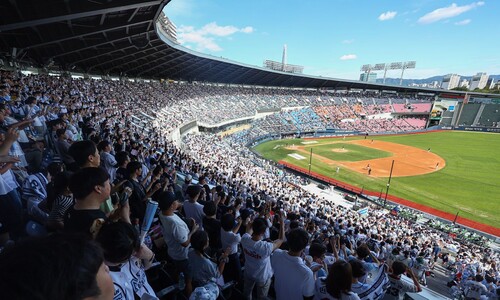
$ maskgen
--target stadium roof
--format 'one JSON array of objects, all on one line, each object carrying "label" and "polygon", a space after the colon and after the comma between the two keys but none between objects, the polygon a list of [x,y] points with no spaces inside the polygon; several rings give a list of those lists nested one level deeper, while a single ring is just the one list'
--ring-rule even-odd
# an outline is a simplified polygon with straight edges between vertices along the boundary
[{"label": "stadium roof", "polygon": [[[19,61],[38,68],[59,68],[66,71],[105,75],[178,80],[252,85],[315,88],[392,90],[403,92],[446,92],[432,89],[385,85],[315,76],[299,75],[270,70],[196,52],[178,45],[158,33],[155,21],[170,0],[72,0],[27,0],[21,1],[7,0],[0,3],[0,57],[5,61]],[[464,92],[445,91],[452,94],[464,94]],[[168,5],[165,10],[168,16]]]}]

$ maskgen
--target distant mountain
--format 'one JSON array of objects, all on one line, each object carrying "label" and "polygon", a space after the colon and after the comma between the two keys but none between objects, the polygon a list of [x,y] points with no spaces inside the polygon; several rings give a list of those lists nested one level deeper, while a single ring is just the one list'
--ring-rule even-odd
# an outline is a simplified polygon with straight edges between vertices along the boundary
[{"label": "distant mountain", "polygon": [[[408,86],[412,84],[418,84],[431,83],[435,81],[441,82],[444,76],[445,75],[441,75],[439,76],[435,76],[424,79],[403,79],[403,83],[402,81],[403,86]],[[386,78],[385,84],[389,84],[394,85],[399,85],[400,79],[398,78]],[[489,78],[494,78],[495,82],[499,80],[500,80],[500,75],[489,75]],[[464,79],[470,80],[473,76],[461,76],[461,80]],[[376,81],[377,83],[381,83],[383,82],[383,78],[377,78]]]}]

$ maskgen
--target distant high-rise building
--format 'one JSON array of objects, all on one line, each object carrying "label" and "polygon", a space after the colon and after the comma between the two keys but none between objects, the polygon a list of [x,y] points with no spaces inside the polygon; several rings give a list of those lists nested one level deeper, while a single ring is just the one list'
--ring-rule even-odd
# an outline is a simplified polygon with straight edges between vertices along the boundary
[{"label": "distant high-rise building", "polygon": [[473,90],[477,88],[481,89],[485,88],[486,85],[489,77],[486,73],[478,73],[472,77],[469,90]]},{"label": "distant high-rise building", "polygon": [[486,88],[490,89],[494,89],[493,88],[495,84],[494,79],[492,76],[490,79],[489,77],[486,84]]},{"label": "distant high-rise building", "polygon": [[459,86],[462,87],[469,88],[469,80],[465,79],[462,79],[460,82]]},{"label": "distant high-rise building", "polygon": [[444,76],[441,84],[441,88],[449,90],[455,88],[459,86],[460,79],[460,75],[454,74],[448,74]]},{"label": "distant high-rise building", "polygon": [[359,81],[370,82],[376,82],[377,77],[377,73],[362,73],[361,72]]}]

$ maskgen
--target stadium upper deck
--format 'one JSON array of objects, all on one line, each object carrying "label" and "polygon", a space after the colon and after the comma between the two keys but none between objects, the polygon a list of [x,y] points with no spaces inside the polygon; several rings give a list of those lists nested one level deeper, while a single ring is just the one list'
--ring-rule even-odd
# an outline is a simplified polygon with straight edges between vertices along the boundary
[{"label": "stadium upper deck", "polygon": [[[336,89],[389,90],[404,93],[416,93],[421,92],[439,95],[444,91],[437,90],[385,85],[304,75],[300,76],[282,72],[265,69],[207,55],[193,51],[173,43],[160,33],[155,21],[170,0],[142,1],[137,0],[105,1],[65,1],[51,0],[43,1],[28,0],[3,2],[0,12],[0,65],[11,66],[28,66],[89,74],[114,75],[122,77],[132,77],[213,82],[231,84]],[[454,95],[464,96],[465,92],[450,92]],[[168,14],[168,5],[164,11]],[[479,93],[468,93],[473,96]]]}]

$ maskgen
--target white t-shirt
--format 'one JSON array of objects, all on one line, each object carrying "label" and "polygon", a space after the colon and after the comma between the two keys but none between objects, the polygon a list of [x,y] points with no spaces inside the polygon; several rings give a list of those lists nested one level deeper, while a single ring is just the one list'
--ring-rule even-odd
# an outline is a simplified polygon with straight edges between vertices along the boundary
[{"label": "white t-shirt", "polygon": [[133,300],[135,294],[142,299],[158,299],[155,295],[154,291],[148,283],[144,270],[139,259],[135,257],[131,257],[125,264],[123,264],[119,270],[113,271],[114,267],[110,267],[110,275],[113,280],[115,291],[113,299],[116,300]]},{"label": "white t-shirt", "polygon": [[250,235],[247,233],[242,236],[241,242],[245,256],[245,270],[244,274],[246,278],[248,278],[257,282],[265,282],[273,276],[273,272],[270,261],[270,256],[273,251],[273,243],[268,242],[260,240],[261,241],[254,241]]},{"label": "white t-shirt", "polygon": [[230,254],[233,254],[238,252],[238,245],[241,241],[241,237],[239,233],[237,234],[231,231],[225,231],[221,228],[221,241],[222,249],[226,249],[228,247],[232,248]]},{"label": "white t-shirt", "polygon": [[313,274],[310,268],[306,266],[302,258],[290,255],[285,251],[278,249],[271,255],[271,263],[275,277],[274,286],[276,293],[276,298],[279,299],[295,300],[293,299],[301,300],[305,297],[309,297],[315,295],[315,286]]},{"label": "white t-shirt", "polygon": [[328,293],[326,287],[326,280],[325,282],[326,277],[320,277],[316,280],[315,287],[315,293],[314,300],[360,300],[360,299],[357,294],[351,292],[348,294],[343,293],[340,298],[335,298]]},{"label": "white t-shirt", "polygon": [[404,295],[408,292],[413,293],[417,292],[417,290],[416,286],[412,283],[405,282],[405,281],[401,279],[397,279],[391,276],[388,276],[390,284],[390,286],[387,290],[385,295],[384,300],[402,300],[404,299]]},{"label": "white t-shirt", "polygon": [[17,181],[15,180],[15,176],[12,171],[11,169],[10,169],[5,172],[6,173],[1,174],[1,178],[2,176],[4,183],[5,181],[6,189],[6,193],[10,192],[14,189],[18,187]]},{"label": "white t-shirt", "polygon": [[187,201],[187,200],[183,202],[183,207],[186,218],[193,218],[195,222],[199,225],[202,230],[203,227],[202,220],[205,215],[203,211],[204,206],[201,204],[197,202],[192,203],[192,202]]},{"label": "white t-shirt", "polygon": [[160,221],[162,225],[162,229],[165,241],[167,245],[168,249],[168,253],[172,259],[177,260],[186,260],[188,257],[189,246],[184,248],[181,244],[187,241],[189,233],[189,229],[186,223],[179,217],[177,215],[167,216],[160,214]]}]

